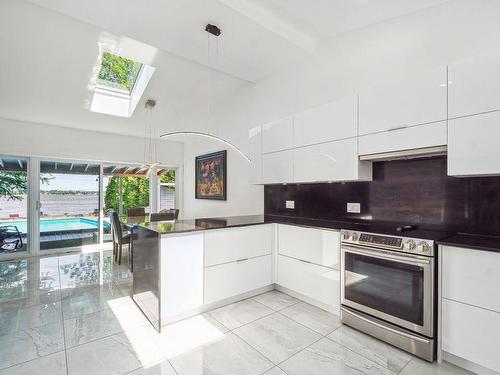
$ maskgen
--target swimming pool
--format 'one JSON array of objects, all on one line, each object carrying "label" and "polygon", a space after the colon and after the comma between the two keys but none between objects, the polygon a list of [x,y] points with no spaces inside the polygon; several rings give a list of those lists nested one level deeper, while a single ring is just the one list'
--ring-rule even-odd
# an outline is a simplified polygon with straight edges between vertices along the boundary
[{"label": "swimming pool", "polygon": [[[94,229],[98,230],[99,224],[98,220],[94,219],[82,218],[64,218],[60,219],[40,219],[40,232],[51,232],[74,231]],[[6,221],[0,222],[0,226],[3,225],[12,225],[16,226],[21,233],[27,233],[27,220],[10,220]],[[104,227],[109,229],[109,223],[104,221]]]}]

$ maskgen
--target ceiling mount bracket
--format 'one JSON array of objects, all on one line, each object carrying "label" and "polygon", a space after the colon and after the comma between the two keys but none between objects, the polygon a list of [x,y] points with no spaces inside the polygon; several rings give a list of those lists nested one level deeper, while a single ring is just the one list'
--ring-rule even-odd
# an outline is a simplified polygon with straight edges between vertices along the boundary
[{"label": "ceiling mount bracket", "polygon": [[211,24],[207,24],[205,28],[205,31],[217,37],[221,35],[221,29],[215,25]]}]

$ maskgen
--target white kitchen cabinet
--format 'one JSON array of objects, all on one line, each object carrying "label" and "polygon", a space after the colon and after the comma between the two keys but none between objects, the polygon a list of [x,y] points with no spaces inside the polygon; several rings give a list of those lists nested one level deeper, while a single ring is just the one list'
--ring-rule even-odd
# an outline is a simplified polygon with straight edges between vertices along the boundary
[{"label": "white kitchen cabinet", "polygon": [[268,255],[272,253],[274,240],[274,235],[273,224],[265,224],[263,225],[257,225],[233,228],[208,230],[205,234],[205,267],[239,260],[247,258],[251,258],[263,255]]},{"label": "white kitchen cabinet", "polygon": [[283,119],[263,125],[263,153],[268,153],[293,148],[293,117],[288,117]]},{"label": "white kitchen cabinet", "polygon": [[449,66],[449,117],[452,118],[462,116],[466,116],[494,110],[500,110],[500,53],[496,51],[487,55],[477,55],[461,61],[454,63]]},{"label": "white kitchen cabinet", "polygon": [[294,116],[294,146],[296,147],[309,145],[357,136],[357,96],[349,96],[309,110],[298,114]]},{"label": "white kitchen cabinet", "polygon": [[263,287],[267,286],[272,284],[272,262],[271,255],[267,255],[240,261],[217,265],[205,268],[204,280],[205,284],[204,300],[205,304],[215,302]]},{"label": "white kitchen cabinet", "polygon": [[447,77],[446,66],[441,68],[417,72],[410,72],[404,77],[390,77],[382,84],[360,93],[359,100],[359,134],[362,135],[404,127],[432,122],[443,121],[447,120]]},{"label": "white kitchen cabinet", "polygon": [[484,251],[448,246],[442,246],[442,297],[462,302],[482,308],[492,310],[500,313],[500,295],[499,291],[500,281],[500,253]]},{"label": "white kitchen cabinet", "polygon": [[360,162],[358,156],[357,138],[351,138],[317,145],[298,148],[293,150],[293,182],[345,181],[371,180],[372,176],[372,170],[371,163],[367,162]]},{"label": "white kitchen cabinet", "polygon": [[287,183],[293,182],[293,150],[284,151],[268,154],[263,154],[263,184],[283,183]]},{"label": "white kitchen cabinet", "polygon": [[450,120],[448,126],[448,174],[457,176],[494,175],[500,173],[500,112],[493,112],[467,117]]},{"label": "white kitchen cabinet", "polygon": [[447,145],[447,121],[442,121],[434,123],[415,126],[405,128],[365,135],[359,137],[359,156],[390,152],[401,151],[423,148],[442,146]]},{"label": "white kitchen cabinet", "polygon": [[326,230],[279,224],[278,229],[279,246],[278,253],[284,255],[297,259],[340,270],[340,231]]},{"label": "white kitchen cabinet", "polygon": [[262,126],[258,126],[249,130],[249,156],[251,160],[250,162],[249,181],[250,184],[262,184]]},{"label": "white kitchen cabinet", "polygon": [[500,313],[487,310],[454,301],[443,299],[442,304],[442,349],[448,353],[494,371],[500,372],[500,359],[498,345],[498,341],[500,337]]},{"label": "white kitchen cabinet", "polygon": [[[162,318],[168,318],[197,308],[203,305],[203,233],[190,233],[186,234],[174,234],[161,237],[161,304],[161,310]],[[148,297],[146,292],[145,298]]]},{"label": "white kitchen cabinet", "polygon": [[339,313],[340,305],[340,271],[295,259],[282,255],[278,255],[278,284],[286,288],[329,306],[330,310]]}]

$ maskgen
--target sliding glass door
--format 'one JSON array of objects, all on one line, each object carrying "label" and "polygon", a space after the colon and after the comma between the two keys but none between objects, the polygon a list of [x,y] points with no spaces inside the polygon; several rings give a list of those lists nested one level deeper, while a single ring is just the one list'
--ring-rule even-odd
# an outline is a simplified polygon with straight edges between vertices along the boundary
[{"label": "sliding glass door", "polygon": [[99,186],[100,164],[95,164],[52,161],[41,160],[40,165],[39,192],[39,229],[40,251],[64,248],[79,247],[87,245],[99,244]]},{"label": "sliding glass door", "polygon": [[17,252],[26,253],[28,249],[29,233],[28,206],[28,160],[23,158],[9,157],[0,156],[0,255],[8,255]]}]

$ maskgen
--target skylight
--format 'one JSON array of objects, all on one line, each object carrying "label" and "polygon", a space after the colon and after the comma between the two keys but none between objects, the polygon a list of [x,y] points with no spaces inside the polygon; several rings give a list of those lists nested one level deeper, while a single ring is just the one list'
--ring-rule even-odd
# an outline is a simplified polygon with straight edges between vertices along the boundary
[{"label": "skylight", "polygon": [[156,68],[121,56],[115,55],[109,52],[103,52],[101,59],[101,65],[95,81],[96,83],[90,109],[93,112],[102,113],[116,116],[131,117]]},{"label": "skylight", "polygon": [[130,95],[140,73],[143,64],[123,57],[114,55],[108,52],[103,52],[101,67],[97,79],[97,84],[102,88],[125,93]]}]

